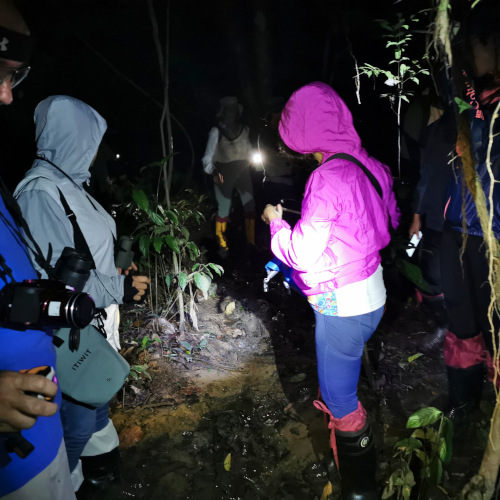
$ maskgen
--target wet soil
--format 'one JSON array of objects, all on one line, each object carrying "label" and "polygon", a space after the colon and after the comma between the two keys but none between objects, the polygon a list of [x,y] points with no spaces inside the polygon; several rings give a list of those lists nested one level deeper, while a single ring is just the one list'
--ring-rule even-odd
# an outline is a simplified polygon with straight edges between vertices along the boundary
[{"label": "wet soil", "polygon": [[[225,261],[226,272],[208,300],[198,297],[197,308],[199,331],[179,332],[174,318],[149,317],[147,307],[124,310],[122,318],[122,344],[130,362],[145,365],[152,381],[144,373],[129,383],[113,404],[112,417],[120,436],[123,474],[123,484],[110,488],[101,498],[124,498],[186,500],[264,500],[320,500],[328,480],[329,438],[323,416],[312,404],[318,395],[314,339],[314,316],[306,301],[296,293],[288,294],[279,277],[270,282],[269,292],[263,293],[264,265],[270,255],[263,253],[249,256],[241,253]],[[435,325],[413,296],[411,285],[389,270],[385,272],[388,291],[387,310],[377,331],[367,345],[358,391],[375,430],[378,458],[378,476],[382,487],[392,471],[395,444],[411,434],[406,428],[407,418],[421,407],[434,406],[445,411],[447,398],[446,372],[440,349],[426,353],[411,362],[410,357],[420,352],[423,342],[434,332]],[[453,457],[444,474],[443,486],[452,499],[477,471],[486,442],[488,415],[492,413],[494,395],[486,394],[483,418],[457,438]],[[133,343],[145,337],[153,342],[146,350]]]}]

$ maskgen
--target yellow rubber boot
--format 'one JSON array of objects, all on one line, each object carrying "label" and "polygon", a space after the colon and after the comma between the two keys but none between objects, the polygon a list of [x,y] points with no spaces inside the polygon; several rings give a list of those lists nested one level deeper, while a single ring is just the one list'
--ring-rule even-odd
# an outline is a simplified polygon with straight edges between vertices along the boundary
[{"label": "yellow rubber boot", "polygon": [[246,237],[247,243],[251,244],[251,245],[255,246],[255,219],[253,218],[245,218],[245,223]]},{"label": "yellow rubber boot", "polygon": [[228,250],[227,242],[225,233],[226,233],[227,224],[227,220],[221,220],[217,217],[216,224],[216,229],[215,234],[216,232],[217,241],[220,247],[225,250]]}]

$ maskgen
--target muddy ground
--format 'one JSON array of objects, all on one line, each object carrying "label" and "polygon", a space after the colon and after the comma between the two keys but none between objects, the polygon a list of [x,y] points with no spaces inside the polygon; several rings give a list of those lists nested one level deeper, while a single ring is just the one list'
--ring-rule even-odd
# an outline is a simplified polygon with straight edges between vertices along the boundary
[{"label": "muddy ground", "polygon": [[[263,292],[264,265],[269,256],[266,252],[247,254],[240,252],[224,261],[226,272],[207,301],[200,296],[197,305],[199,331],[190,330],[181,336],[174,317],[152,318],[146,305],[123,311],[122,320],[122,342],[130,362],[147,366],[152,380],[144,373],[129,383],[113,404],[112,417],[120,435],[124,483],[111,488],[103,498],[127,498],[183,500],[307,500],[320,499],[328,479],[325,467],[329,453],[327,432],[322,414],[312,406],[318,392],[315,360],[313,312],[299,294],[288,295],[278,276],[271,282],[268,293]],[[369,342],[359,386],[359,395],[375,428],[378,457],[378,475],[382,486],[394,467],[391,461],[395,443],[411,434],[405,427],[408,417],[419,409],[430,405],[445,410],[447,398],[446,372],[440,350],[425,354],[410,363],[407,358],[417,353],[422,342],[433,331],[434,325],[420,305],[414,301],[411,285],[388,265],[385,274],[388,291],[387,310],[377,331]],[[494,396],[486,391],[483,422],[468,429],[468,435],[457,442],[451,463],[445,468],[443,485],[450,497],[455,496],[478,469],[487,436],[487,416],[492,412]],[[145,350],[140,347],[145,336],[152,343]]]}]

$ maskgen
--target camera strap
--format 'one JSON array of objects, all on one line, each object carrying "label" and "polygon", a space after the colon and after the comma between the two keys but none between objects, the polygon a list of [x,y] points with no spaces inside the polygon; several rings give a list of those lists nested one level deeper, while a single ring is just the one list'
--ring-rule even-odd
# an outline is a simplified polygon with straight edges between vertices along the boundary
[{"label": "camera strap", "polygon": [[[20,208],[16,200],[12,195],[1,178],[0,179],[0,192],[5,204],[17,226],[11,223],[11,221],[0,212],[0,217],[5,224],[5,225],[9,227],[13,233],[26,248],[29,248],[36,262],[47,274],[50,279],[55,279],[54,270],[50,264],[50,260],[46,259],[37,243],[32,235],[28,225],[23,216]],[[21,228],[23,232],[18,229]]]},{"label": "camera strap", "polygon": [[0,253],[0,278],[4,281],[6,285],[10,283],[9,282],[6,278],[10,278],[10,282],[14,282],[16,281],[14,277],[13,278],[12,270],[7,264],[5,259]]},{"label": "camera strap", "polygon": [[97,269],[91,252],[85,238],[77,221],[76,216],[69,206],[63,194],[59,188],[57,188],[59,192],[61,202],[64,208],[67,217],[72,225],[74,234],[74,240],[75,250],[84,254],[92,261],[91,269]]},{"label": "camera strap", "polygon": [[378,181],[375,177],[372,172],[370,172],[366,166],[361,163],[361,162],[351,155],[346,153],[336,153],[328,158],[325,163],[331,160],[336,159],[344,159],[356,164],[360,167],[368,178],[380,197],[383,198],[383,194],[382,189]]}]

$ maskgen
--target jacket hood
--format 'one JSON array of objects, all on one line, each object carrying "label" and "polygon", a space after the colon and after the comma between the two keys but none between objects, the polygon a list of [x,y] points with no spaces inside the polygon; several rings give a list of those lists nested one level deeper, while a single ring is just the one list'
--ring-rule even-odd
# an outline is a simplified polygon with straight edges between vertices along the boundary
[{"label": "jacket hood", "polygon": [[[68,96],[56,95],[47,98],[38,104],[35,110],[34,118],[36,129],[37,155],[45,158],[55,164],[80,186],[90,178],[89,169],[107,127],[106,121],[91,107],[82,101]],[[45,162],[36,160],[31,170],[35,170],[39,166],[54,168]]]},{"label": "jacket hood", "polygon": [[361,141],[354,127],[351,113],[344,102],[334,90],[326,84],[321,82],[314,82],[302,87],[293,93],[283,110],[279,126],[279,132],[282,139],[289,148],[302,154],[318,152],[327,153],[335,153],[340,152],[354,154],[361,150]]}]

